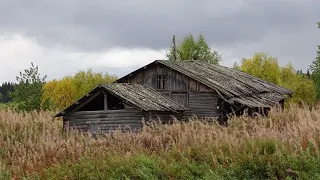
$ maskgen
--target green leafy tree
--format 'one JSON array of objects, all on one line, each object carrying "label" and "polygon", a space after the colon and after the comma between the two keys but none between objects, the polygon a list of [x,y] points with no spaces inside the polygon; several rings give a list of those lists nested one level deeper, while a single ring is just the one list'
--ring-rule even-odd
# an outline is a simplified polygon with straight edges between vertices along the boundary
[{"label": "green leafy tree", "polygon": [[15,90],[11,95],[15,104],[16,104],[16,109],[20,111],[29,111],[45,109],[49,108],[47,103],[42,103],[42,88],[45,82],[45,80],[47,76],[41,77],[38,71],[38,66],[35,66],[32,62],[30,69],[26,69],[22,72],[19,73],[21,74],[15,78],[17,79],[18,83],[15,88]]},{"label": "green leafy tree", "polygon": [[77,94],[77,98],[79,98],[85,94],[99,84],[108,84],[113,82],[118,79],[117,78],[116,76],[109,75],[108,73],[102,74],[104,73],[94,73],[91,68],[86,71],[79,71],[75,74],[73,78],[73,82],[78,92]]},{"label": "green leafy tree", "polygon": [[293,96],[287,100],[287,102],[294,103],[302,103],[312,104],[315,102],[316,98],[316,94],[314,82],[300,71],[300,72],[301,73],[297,74],[291,63],[290,63],[284,67],[280,67],[280,77],[281,81],[279,85],[292,90],[294,91]]},{"label": "green leafy tree", "polygon": [[[209,46],[206,41],[203,35],[199,35],[197,40],[194,39],[193,35],[189,34],[189,35],[185,36],[182,42],[177,44],[176,47],[176,60],[196,60],[205,61],[214,64],[218,64],[221,60],[221,56],[217,51],[213,51]],[[169,51],[166,55],[169,60],[175,60],[174,55],[175,51],[173,46],[172,45]]]},{"label": "green leafy tree", "polygon": [[0,93],[0,102],[2,102],[4,97],[2,93]]},{"label": "green leafy tree", "polygon": [[[316,90],[316,98],[319,102],[320,98],[320,45],[318,45],[317,54],[315,60],[312,62],[312,66],[311,64],[310,68],[312,72],[311,76],[315,84]],[[320,29],[320,22],[316,23],[318,24],[318,29]]]},{"label": "green leafy tree", "polygon": [[280,84],[280,68],[277,61],[277,58],[270,56],[266,53],[265,53],[259,52],[261,53],[255,53],[253,57],[249,58],[243,58],[242,60],[242,64],[240,68],[243,71],[253,75],[259,78],[272,82],[276,84]]}]

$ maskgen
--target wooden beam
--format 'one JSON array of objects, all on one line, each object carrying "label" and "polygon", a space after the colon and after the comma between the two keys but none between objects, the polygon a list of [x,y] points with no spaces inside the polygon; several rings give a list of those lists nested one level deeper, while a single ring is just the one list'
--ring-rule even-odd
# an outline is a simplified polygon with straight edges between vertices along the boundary
[{"label": "wooden beam", "polygon": [[108,109],[107,96],[106,92],[105,94],[104,92],[104,110],[107,111]]},{"label": "wooden beam", "polygon": [[71,111],[74,112],[78,110],[87,104],[101,93],[100,91],[96,93],[89,98],[84,102],[77,107],[73,110]]}]

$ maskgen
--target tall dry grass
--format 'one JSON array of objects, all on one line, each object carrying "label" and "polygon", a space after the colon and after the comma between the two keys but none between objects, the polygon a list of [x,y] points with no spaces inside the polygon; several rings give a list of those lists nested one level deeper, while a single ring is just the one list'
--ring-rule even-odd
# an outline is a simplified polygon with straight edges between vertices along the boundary
[{"label": "tall dry grass", "polygon": [[[271,164],[279,161],[271,158],[294,157],[302,157],[306,155],[315,159],[319,158],[320,135],[320,108],[309,109],[292,106],[282,112],[271,112],[269,116],[252,119],[246,116],[231,119],[228,127],[223,127],[216,124],[205,124],[197,121],[178,123],[171,125],[161,125],[153,127],[146,127],[142,133],[118,133],[101,137],[94,141],[88,134],[80,134],[76,132],[62,133],[62,122],[53,118],[51,112],[30,113],[26,114],[16,113],[9,110],[0,110],[0,172],[7,172],[14,177],[21,177],[36,174],[40,177],[45,177],[46,170],[62,164],[78,164],[83,157],[93,160],[115,157],[128,158],[141,155],[158,159],[164,158],[162,169],[173,160],[179,162],[187,159],[200,164],[208,164],[212,170],[223,167],[224,169],[240,162],[242,166],[261,157],[261,161],[266,161]],[[177,177],[171,170],[166,170],[166,177]],[[292,167],[286,164],[283,169],[283,173]]]}]

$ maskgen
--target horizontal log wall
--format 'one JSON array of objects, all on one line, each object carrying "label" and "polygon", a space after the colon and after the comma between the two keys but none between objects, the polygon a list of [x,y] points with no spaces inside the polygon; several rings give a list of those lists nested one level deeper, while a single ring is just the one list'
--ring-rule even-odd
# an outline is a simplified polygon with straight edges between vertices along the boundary
[{"label": "horizontal log wall", "polygon": [[198,117],[208,117],[210,118],[218,116],[217,108],[218,98],[218,94],[211,88],[199,82],[172,69],[160,64],[157,64],[146,68],[122,80],[121,82],[140,83],[146,84],[156,89],[156,75],[166,75],[168,79],[166,80],[167,85],[165,90],[157,90],[164,95],[170,98],[178,103],[187,107],[191,109],[191,111],[185,113],[185,118],[192,117],[190,116],[195,115]]},{"label": "horizontal log wall", "polygon": [[202,84],[197,81],[193,80],[194,79],[189,78],[188,83],[189,85],[188,90],[191,91],[200,91],[204,92],[202,91],[210,92],[213,90],[207,86]]},{"label": "horizontal log wall", "polygon": [[75,112],[64,117],[64,122],[68,127],[66,128],[79,130],[82,132],[89,131],[93,133],[108,133],[115,130],[139,132],[142,127],[142,123],[143,113],[138,109],[129,108],[131,109],[112,110],[106,111],[83,111]]},{"label": "horizontal log wall", "polygon": [[150,116],[150,113],[146,118],[146,119],[154,121],[163,123],[163,124],[165,123],[172,124],[174,120],[181,120],[182,115],[177,113],[163,112],[153,112]]},{"label": "horizontal log wall", "polygon": [[217,108],[218,100],[218,96],[216,92],[190,92],[189,95],[189,100],[188,107],[189,107],[191,111],[185,114],[189,115],[195,115],[198,117],[217,117],[218,113]]}]

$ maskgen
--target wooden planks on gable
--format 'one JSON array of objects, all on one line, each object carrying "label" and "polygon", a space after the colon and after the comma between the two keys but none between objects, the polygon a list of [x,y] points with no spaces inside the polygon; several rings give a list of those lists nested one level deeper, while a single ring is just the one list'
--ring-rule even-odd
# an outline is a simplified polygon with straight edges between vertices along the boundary
[{"label": "wooden planks on gable", "polygon": [[213,92],[190,92],[189,95],[189,101],[188,105],[191,110],[191,113],[194,114],[199,117],[216,117],[218,114],[217,107],[218,97],[217,93]]}]

